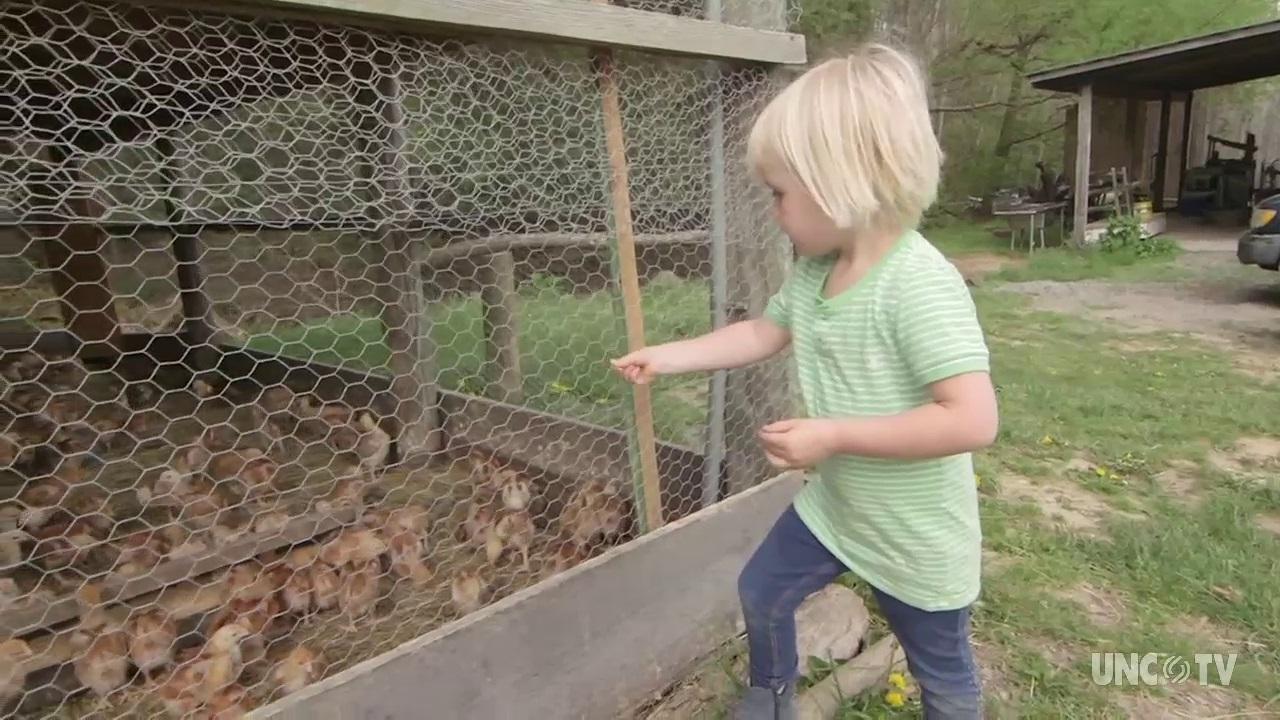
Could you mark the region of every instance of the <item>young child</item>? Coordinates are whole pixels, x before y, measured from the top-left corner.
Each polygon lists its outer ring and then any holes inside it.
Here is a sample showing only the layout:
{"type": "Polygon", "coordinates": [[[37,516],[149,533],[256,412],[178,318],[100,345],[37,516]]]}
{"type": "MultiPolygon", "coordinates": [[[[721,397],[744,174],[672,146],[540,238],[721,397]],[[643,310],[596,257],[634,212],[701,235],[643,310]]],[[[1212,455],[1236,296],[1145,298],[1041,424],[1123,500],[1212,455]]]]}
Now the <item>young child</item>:
{"type": "Polygon", "coordinates": [[[759,318],[737,323],[700,337],[646,348],[612,362],[630,382],[644,383],[659,375],[742,367],[791,347],[807,417],[775,421],[758,432],[763,451],[775,467],[817,470],[744,567],[738,585],[749,640],[750,686],[729,716],[738,720],[771,720],[794,717],[794,685],[798,671],[794,613],[802,601],[849,569],[867,582],[905,652],[909,668],[921,686],[925,718],[981,718],[980,686],[969,642],[969,608],[978,595],[981,535],[971,452],[993,443],[999,421],[984,335],[962,275],[914,229],[935,197],[942,154],[931,126],[923,77],[911,57],[883,45],[866,44],[847,56],[810,69],[775,98],[757,119],[748,143],[748,161],[773,194],[775,218],[798,252],[794,270],[759,318]]]}

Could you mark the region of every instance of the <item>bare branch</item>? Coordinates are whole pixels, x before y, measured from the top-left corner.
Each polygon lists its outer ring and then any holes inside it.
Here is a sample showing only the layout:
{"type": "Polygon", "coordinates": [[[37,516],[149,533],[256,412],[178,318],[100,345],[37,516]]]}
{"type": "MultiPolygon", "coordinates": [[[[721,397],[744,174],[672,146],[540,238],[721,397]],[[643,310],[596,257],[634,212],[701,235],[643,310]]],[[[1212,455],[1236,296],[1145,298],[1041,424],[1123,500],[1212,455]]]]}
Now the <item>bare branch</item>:
{"type": "Polygon", "coordinates": [[[1011,147],[1040,138],[1051,133],[1064,128],[1067,122],[1063,121],[1058,124],[1036,133],[1020,138],[1018,138],[1008,143],[1008,147],[1011,147]]]}
{"type": "Polygon", "coordinates": [[[1003,101],[990,101],[961,106],[943,107],[934,107],[929,110],[933,113],[953,113],[970,112],[995,107],[1003,107],[1008,105],[1003,101]]]}

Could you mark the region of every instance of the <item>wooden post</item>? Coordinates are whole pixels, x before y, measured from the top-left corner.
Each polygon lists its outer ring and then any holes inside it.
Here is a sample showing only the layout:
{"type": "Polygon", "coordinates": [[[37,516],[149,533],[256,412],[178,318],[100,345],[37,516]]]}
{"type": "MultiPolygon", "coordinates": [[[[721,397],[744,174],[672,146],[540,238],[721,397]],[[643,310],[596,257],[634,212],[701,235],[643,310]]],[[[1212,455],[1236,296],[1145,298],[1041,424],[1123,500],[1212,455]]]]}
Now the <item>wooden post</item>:
{"type": "Polygon", "coordinates": [[[1185,98],[1182,129],[1181,158],[1180,170],[1178,178],[1178,205],[1180,205],[1187,171],[1190,166],[1190,146],[1192,131],[1191,133],[1194,92],[1188,91],[1185,98]]]}
{"type": "Polygon", "coordinates": [[[1093,85],[1083,85],[1080,90],[1077,108],[1077,117],[1075,179],[1075,199],[1072,245],[1079,247],[1084,246],[1085,232],[1088,220],[1090,161],[1091,157],[1092,111],[1093,85]]]}
{"type": "MultiPolygon", "coordinates": [[[[726,245],[725,136],[724,97],[722,92],[723,70],[721,63],[710,60],[704,69],[711,81],[708,149],[710,192],[709,236],[711,273],[711,324],[714,331],[726,326],[728,321],[728,274],[726,245]]],[[[702,507],[713,505],[719,498],[725,450],[725,408],[728,371],[718,370],[710,375],[708,392],[708,421],[703,470],[702,507]]],[[[704,0],[706,20],[719,23],[722,18],[722,0],[704,0]]]]}
{"type": "Polygon", "coordinates": [[[182,334],[186,343],[195,350],[191,358],[198,371],[210,370],[216,362],[213,344],[215,333],[211,303],[204,289],[204,278],[200,264],[199,226],[184,224],[186,214],[183,208],[186,198],[182,188],[182,170],[174,165],[175,149],[169,137],[161,136],[156,139],[155,146],[162,158],[161,172],[168,185],[164,203],[170,230],[184,320],[182,334]]]}
{"type": "Polygon", "coordinates": [[[479,268],[478,279],[481,286],[481,297],[485,343],[485,375],[494,398],[506,403],[518,403],[523,400],[522,377],[518,339],[518,296],[516,291],[514,255],[509,252],[498,252],[489,257],[489,262],[479,268]]]}
{"type": "Polygon", "coordinates": [[[1136,181],[1142,177],[1145,148],[1145,133],[1144,116],[1141,112],[1143,105],[1141,101],[1135,98],[1126,98],[1125,141],[1128,148],[1128,154],[1126,160],[1129,178],[1136,181]]]}
{"type": "Polygon", "coordinates": [[[52,166],[48,183],[32,187],[33,195],[52,204],[46,219],[35,226],[32,238],[43,241],[54,293],[58,296],[65,326],[81,343],[79,354],[82,358],[108,358],[117,356],[120,350],[120,327],[109,282],[109,266],[105,259],[107,235],[97,223],[88,220],[93,214],[89,199],[76,191],[82,171],[71,157],[71,149],[60,146],[48,146],[47,151],[52,166]]]}
{"type": "Polygon", "coordinates": [[[1165,208],[1164,202],[1165,196],[1169,138],[1169,130],[1171,106],[1171,95],[1166,92],[1162,97],[1159,123],[1158,150],[1153,188],[1153,203],[1155,212],[1163,212],[1165,208]]]}
{"type": "Polygon", "coordinates": [[[442,448],[435,370],[430,354],[430,320],[421,285],[423,243],[414,242],[402,226],[412,217],[411,192],[406,180],[408,165],[403,101],[405,92],[395,68],[400,65],[388,50],[371,47],[365,54],[357,54],[352,74],[358,81],[355,101],[364,111],[358,124],[368,161],[371,196],[367,214],[377,224],[370,240],[370,268],[390,356],[390,369],[393,374],[390,403],[393,407],[398,431],[397,448],[401,461],[408,454],[421,451],[434,452],[442,448]]]}
{"type": "MultiPolygon", "coordinates": [[[[612,214],[615,226],[617,267],[623,298],[628,344],[631,352],[642,348],[646,345],[630,205],[628,169],[618,87],[612,51],[606,47],[592,50],[592,63],[597,76],[602,102],[606,145],[611,173],[612,214]]],[[[644,502],[644,532],[661,526],[663,521],[649,385],[632,385],[633,405],[644,502]]]]}

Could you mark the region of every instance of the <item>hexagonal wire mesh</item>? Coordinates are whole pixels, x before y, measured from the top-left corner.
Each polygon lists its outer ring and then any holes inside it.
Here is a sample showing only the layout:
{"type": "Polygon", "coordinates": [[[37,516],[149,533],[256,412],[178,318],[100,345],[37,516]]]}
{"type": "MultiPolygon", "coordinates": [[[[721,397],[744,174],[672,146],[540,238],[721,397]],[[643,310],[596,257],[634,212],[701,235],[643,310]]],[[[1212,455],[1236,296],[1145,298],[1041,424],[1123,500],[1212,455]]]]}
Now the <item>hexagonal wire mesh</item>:
{"type": "MultiPolygon", "coordinates": [[[[159,717],[211,711],[230,717],[395,646],[638,535],[630,391],[606,362],[625,350],[599,88],[586,49],[491,40],[432,39],[339,26],[108,4],[12,2],[0,8],[7,46],[0,54],[0,297],[3,301],[0,503],[0,697],[6,714],[159,717]]],[[[647,339],[659,342],[707,331],[715,308],[732,318],[756,311],[778,283],[784,246],[767,227],[768,203],[741,166],[745,132],[771,81],[761,72],[619,52],[618,69],[647,339]],[[725,234],[723,278],[715,281],[711,236],[725,234]]],[[[785,411],[787,379],[778,362],[723,375],[674,378],[653,388],[665,519],[680,517],[765,477],[751,440],[757,426],[785,411]],[[703,481],[710,409],[723,416],[724,487],[703,481]]]]}

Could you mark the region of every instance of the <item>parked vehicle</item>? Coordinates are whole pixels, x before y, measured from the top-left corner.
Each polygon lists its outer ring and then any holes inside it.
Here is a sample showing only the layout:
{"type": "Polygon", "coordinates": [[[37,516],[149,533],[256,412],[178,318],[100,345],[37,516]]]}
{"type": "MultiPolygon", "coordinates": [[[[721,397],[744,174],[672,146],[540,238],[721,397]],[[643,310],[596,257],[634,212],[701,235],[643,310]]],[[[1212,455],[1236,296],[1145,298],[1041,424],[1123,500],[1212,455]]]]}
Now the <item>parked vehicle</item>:
{"type": "Polygon", "coordinates": [[[1237,257],[1242,264],[1251,265],[1274,271],[1280,270],[1280,194],[1274,194],[1254,205],[1249,230],[1238,240],[1237,257]]]}

